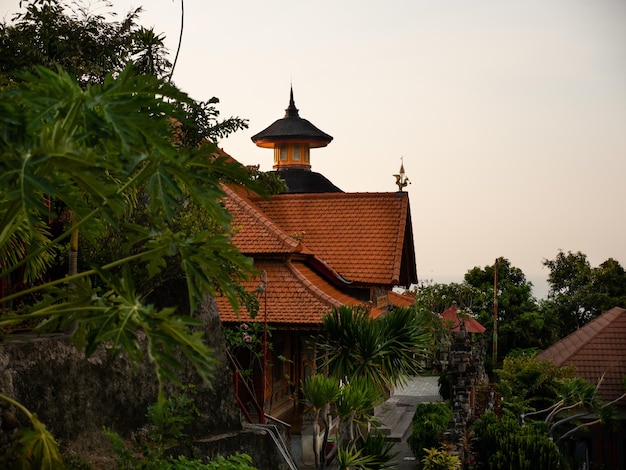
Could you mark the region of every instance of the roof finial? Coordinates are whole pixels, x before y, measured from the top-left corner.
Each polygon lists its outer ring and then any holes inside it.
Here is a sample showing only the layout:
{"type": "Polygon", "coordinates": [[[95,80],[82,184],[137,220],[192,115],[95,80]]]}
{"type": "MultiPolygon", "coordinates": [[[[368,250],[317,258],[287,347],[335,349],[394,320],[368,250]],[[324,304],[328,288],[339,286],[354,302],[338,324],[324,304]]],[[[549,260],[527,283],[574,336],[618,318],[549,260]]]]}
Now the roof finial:
{"type": "Polygon", "coordinates": [[[290,85],[290,100],[288,108],[284,111],[286,112],[285,117],[297,117],[299,116],[298,109],[296,108],[293,96],[293,87],[294,86],[290,85]]]}
{"type": "Polygon", "coordinates": [[[400,192],[402,192],[404,187],[411,183],[410,182],[408,178],[407,176],[406,178],[405,170],[403,164],[403,157],[401,157],[401,165],[400,169],[399,174],[393,174],[396,178],[396,183],[398,186],[400,192]]]}

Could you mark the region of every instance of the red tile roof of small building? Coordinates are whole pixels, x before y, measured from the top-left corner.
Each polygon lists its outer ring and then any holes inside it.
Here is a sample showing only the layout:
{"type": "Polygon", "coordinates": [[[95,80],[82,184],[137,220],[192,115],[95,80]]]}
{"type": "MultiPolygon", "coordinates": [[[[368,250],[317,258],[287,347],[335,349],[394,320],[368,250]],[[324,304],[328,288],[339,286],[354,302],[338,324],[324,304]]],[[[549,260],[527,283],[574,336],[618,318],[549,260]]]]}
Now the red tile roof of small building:
{"type": "MultiPolygon", "coordinates": [[[[280,194],[267,200],[253,199],[258,208],[287,234],[295,234],[302,237],[302,242],[330,267],[347,280],[361,284],[396,285],[401,282],[402,272],[403,250],[405,243],[413,243],[410,222],[409,202],[407,193],[397,192],[393,193],[328,193],[306,194],[280,194]]],[[[410,282],[416,282],[416,276],[409,274],[410,282]]],[[[415,272],[414,257],[412,261],[412,272],[415,272]]]]}
{"type": "MultiPolygon", "coordinates": [[[[293,261],[261,259],[255,261],[255,269],[267,272],[267,296],[260,294],[260,310],[258,316],[253,320],[245,310],[235,313],[224,296],[216,298],[221,319],[225,322],[254,321],[265,322],[265,302],[267,298],[267,321],[271,324],[289,324],[305,326],[320,325],[322,317],[336,307],[343,305],[364,305],[363,301],[346,294],[335,288],[302,261],[293,261]]],[[[241,283],[248,292],[254,292],[259,285],[260,277],[241,283]]],[[[372,316],[379,316],[383,310],[372,308],[372,316]]]]}
{"type": "MultiPolygon", "coordinates": [[[[594,385],[604,376],[599,392],[603,399],[608,401],[613,400],[623,394],[626,390],[622,384],[623,379],[626,374],[626,309],[614,307],[576,331],[539,354],[539,358],[552,360],[557,366],[574,365],[578,375],[594,385]]],[[[621,404],[625,405],[626,401],[622,399],[621,404]]]]}
{"type": "Polygon", "coordinates": [[[388,297],[389,303],[395,306],[402,307],[408,307],[412,306],[415,302],[415,297],[410,295],[406,295],[394,292],[395,291],[388,291],[388,297]]]}
{"type": "Polygon", "coordinates": [[[450,326],[450,330],[455,332],[460,330],[461,325],[463,322],[468,333],[484,333],[487,329],[475,319],[468,314],[464,314],[456,304],[453,304],[441,314],[442,319],[450,326]]]}

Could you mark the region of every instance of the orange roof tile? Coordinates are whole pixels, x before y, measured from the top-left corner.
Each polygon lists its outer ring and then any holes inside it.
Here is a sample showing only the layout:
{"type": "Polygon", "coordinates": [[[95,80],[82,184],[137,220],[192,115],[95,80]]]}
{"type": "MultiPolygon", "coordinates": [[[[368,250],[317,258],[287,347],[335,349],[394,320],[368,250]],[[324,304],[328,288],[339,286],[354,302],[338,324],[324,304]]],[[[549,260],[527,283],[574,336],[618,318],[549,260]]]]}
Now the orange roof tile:
{"type": "MultiPolygon", "coordinates": [[[[267,274],[267,320],[269,324],[319,325],[323,316],[334,308],[343,305],[356,305],[365,303],[333,287],[324,279],[302,262],[294,261],[260,259],[255,261],[255,268],[260,271],[265,270],[267,274]]],[[[247,312],[241,310],[238,316],[233,310],[225,297],[216,298],[222,322],[254,321],[265,321],[265,297],[261,298],[259,315],[252,320],[247,312]]],[[[259,286],[259,278],[242,283],[247,291],[252,292],[259,286]]],[[[372,315],[379,315],[381,311],[373,309],[372,315]]]]}
{"type": "Polygon", "coordinates": [[[472,333],[484,333],[487,329],[475,319],[469,315],[462,313],[459,307],[455,303],[441,314],[442,319],[449,324],[451,331],[459,331],[462,321],[465,325],[467,332],[472,333]]]}
{"type": "Polygon", "coordinates": [[[402,282],[411,283],[417,281],[414,257],[408,193],[397,192],[393,193],[340,193],[284,194],[274,196],[268,200],[253,199],[259,209],[287,234],[299,234],[304,244],[309,248],[332,269],[348,280],[362,284],[396,285],[402,282]],[[409,249],[409,256],[404,256],[403,249],[409,249]]]}
{"type": "MultiPolygon", "coordinates": [[[[604,373],[604,379],[599,390],[601,396],[607,401],[614,400],[626,391],[621,383],[626,373],[626,309],[614,307],[576,331],[539,354],[539,358],[552,360],[557,366],[574,365],[578,375],[595,385],[604,373]]],[[[622,405],[626,404],[626,400],[622,400],[622,405]]]]}
{"type": "Polygon", "coordinates": [[[408,307],[412,306],[415,302],[415,297],[401,294],[389,290],[388,295],[388,299],[391,304],[395,306],[402,307],[408,307]]]}
{"type": "Polygon", "coordinates": [[[281,253],[310,252],[302,244],[285,233],[262,213],[250,199],[226,186],[222,186],[227,196],[224,201],[226,208],[233,218],[233,229],[234,233],[232,240],[242,253],[246,254],[281,253]]]}

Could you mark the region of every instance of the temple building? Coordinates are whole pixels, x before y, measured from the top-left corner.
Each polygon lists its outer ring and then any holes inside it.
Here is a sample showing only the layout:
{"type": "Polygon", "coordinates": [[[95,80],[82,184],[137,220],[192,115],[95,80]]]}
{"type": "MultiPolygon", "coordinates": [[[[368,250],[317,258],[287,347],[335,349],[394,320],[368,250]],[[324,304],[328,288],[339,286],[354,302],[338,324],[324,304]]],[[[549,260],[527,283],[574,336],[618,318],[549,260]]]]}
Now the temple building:
{"type": "MultiPolygon", "coordinates": [[[[254,319],[242,308],[237,314],[225,298],[217,298],[221,319],[225,326],[235,330],[242,328],[263,332],[265,367],[255,378],[242,395],[253,394],[265,413],[279,418],[289,414],[299,397],[299,383],[314,370],[314,352],[310,339],[320,331],[322,317],[336,307],[361,305],[367,307],[373,317],[385,314],[399,296],[391,291],[396,286],[406,287],[418,282],[408,193],[398,184],[399,191],[380,193],[345,193],[323,175],[312,171],[314,149],[329,145],[333,138],[299,115],[294,101],[292,89],[285,116],[251,138],[257,146],[273,150],[274,169],[287,184],[289,190],[266,199],[249,193],[237,187],[226,187],[227,196],[225,203],[233,218],[233,226],[237,228],[232,240],[242,253],[253,258],[255,269],[261,274],[244,285],[247,290],[259,294],[260,311],[254,319]]],[[[241,403],[248,403],[252,396],[244,397],[241,403]]]]}

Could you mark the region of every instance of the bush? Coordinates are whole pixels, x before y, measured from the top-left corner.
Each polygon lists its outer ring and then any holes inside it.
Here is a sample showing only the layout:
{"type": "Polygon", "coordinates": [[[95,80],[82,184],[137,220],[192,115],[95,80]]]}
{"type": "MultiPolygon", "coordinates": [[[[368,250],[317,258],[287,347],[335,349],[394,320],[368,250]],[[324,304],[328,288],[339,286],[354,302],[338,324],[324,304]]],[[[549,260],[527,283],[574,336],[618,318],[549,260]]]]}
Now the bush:
{"type": "Polygon", "coordinates": [[[461,467],[461,463],[458,457],[449,453],[446,449],[424,449],[425,455],[421,461],[423,466],[422,470],[455,470],[461,467]]]}
{"type": "Polygon", "coordinates": [[[193,397],[195,390],[192,386],[184,386],[181,392],[174,392],[165,400],[150,407],[148,411],[148,416],[150,423],[136,438],[136,442],[131,446],[115,433],[105,427],[104,432],[110,440],[116,456],[116,470],[132,470],[136,469],[153,470],[256,470],[252,465],[252,458],[246,454],[238,453],[225,457],[219,455],[217,459],[207,462],[197,459],[190,460],[181,455],[177,456],[166,455],[168,448],[184,445],[192,446],[188,435],[184,431],[185,427],[190,423],[197,411],[193,397]]]}
{"type": "Polygon", "coordinates": [[[426,448],[438,448],[443,432],[447,429],[451,416],[451,411],[447,404],[442,402],[428,403],[418,405],[413,418],[411,436],[409,436],[408,443],[414,455],[420,460],[424,457],[426,448]]]}
{"type": "Polygon", "coordinates": [[[479,468],[494,470],[505,468],[514,468],[520,470],[536,470],[541,469],[564,470],[567,466],[555,443],[549,439],[544,429],[536,424],[527,424],[522,428],[514,417],[507,414],[499,418],[492,412],[488,412],[476,423],[474,429],[476,439],[474,443],[474,455],[479,468]]]}

